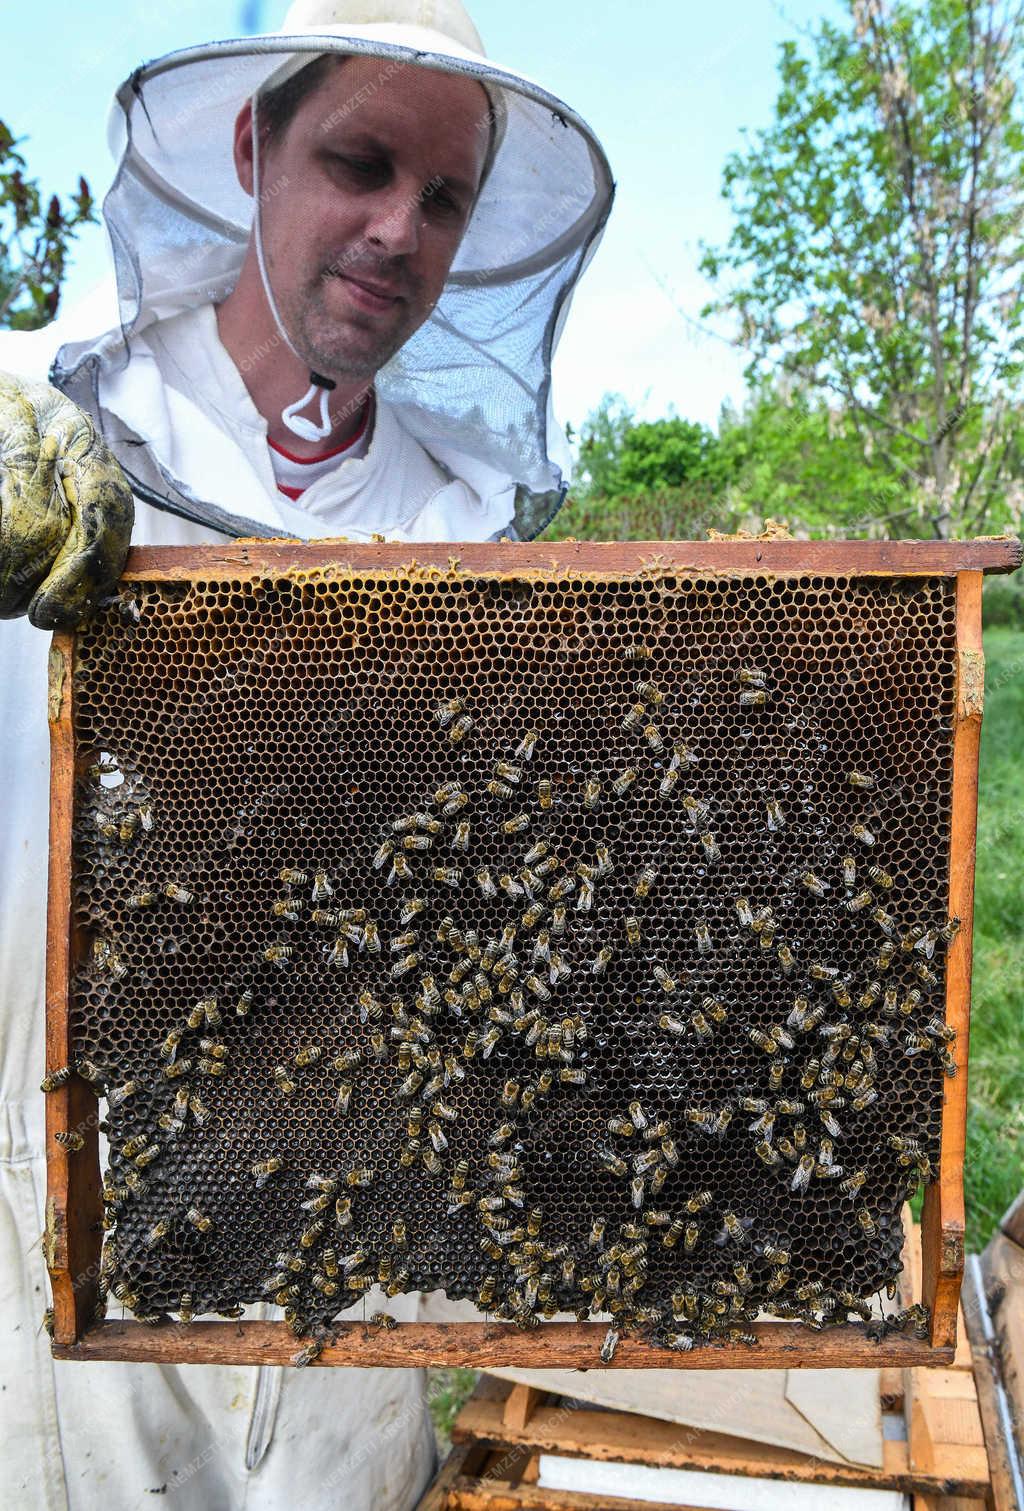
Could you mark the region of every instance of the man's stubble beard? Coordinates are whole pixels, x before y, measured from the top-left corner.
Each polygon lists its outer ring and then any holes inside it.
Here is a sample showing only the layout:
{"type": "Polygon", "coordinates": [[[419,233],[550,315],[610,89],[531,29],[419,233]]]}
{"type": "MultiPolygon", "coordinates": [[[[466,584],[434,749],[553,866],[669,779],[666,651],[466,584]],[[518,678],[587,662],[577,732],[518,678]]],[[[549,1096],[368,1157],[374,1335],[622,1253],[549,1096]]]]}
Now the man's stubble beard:
{"type": "Polygon", "coordinates": [[[391,331],[382,331],[372,345],[361,344],[355,351],[348,331],[353,328],[364,336],[368,330],[349,315],[341,319],[328,310],[325,295],[327,279],[321,279],[299,302],[286,321],[299,337],[303,353],[313,359],[314,370],[347,381],[370,380],[403,347],[424,320],[415,318],[408,306],[403,312],[405,317],[391,331]]]}

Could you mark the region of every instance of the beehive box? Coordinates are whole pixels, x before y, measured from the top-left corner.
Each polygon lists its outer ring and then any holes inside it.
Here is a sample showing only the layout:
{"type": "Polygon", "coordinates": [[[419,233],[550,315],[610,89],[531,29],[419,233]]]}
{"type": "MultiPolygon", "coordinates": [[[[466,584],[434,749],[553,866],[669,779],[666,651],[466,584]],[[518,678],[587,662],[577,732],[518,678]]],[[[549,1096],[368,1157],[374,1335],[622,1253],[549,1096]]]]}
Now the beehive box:
{"type": "Polygon", "coordinates": [[[421,547],[290,542],[132,551],[119,598],[76,638],[55,637],[51,666],[52,812],[47,1008],[49,1201],[46,1236],[58,1356],[206,1361],[318,1358],[320,1363],[595,1365],[603,1339],[615,1366],[939,1363],[952,1357],[963,1252],[963,1165],[978,740],[982,707],[981,574],[1019,564],[1017,541],[948,544],[751,542],[421,547]],[[901,1269],[903,1200],[923,1184],[924,1282],[916,1307],[881,1326],[868,1316],[901,1269]],[[372,1296],[439,1289],[479,1304],[488,1321],[382,1328],[372,1296]],[[289,1321],[237,1320],[243,1306],[279,1302],[289,1321]],[[107,1291],[146,1321],[103,1319],[107,1291]]]}

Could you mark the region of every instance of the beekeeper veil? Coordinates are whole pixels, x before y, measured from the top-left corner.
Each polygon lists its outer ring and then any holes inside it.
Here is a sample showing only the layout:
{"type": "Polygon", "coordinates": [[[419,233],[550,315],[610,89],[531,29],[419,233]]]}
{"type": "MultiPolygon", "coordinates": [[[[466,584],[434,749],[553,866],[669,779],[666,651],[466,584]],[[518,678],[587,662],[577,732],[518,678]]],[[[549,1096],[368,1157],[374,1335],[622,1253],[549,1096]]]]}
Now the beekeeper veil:
{"type": "MultiPolygon", "coordinates": [[[[295,0],[278,32],[183,49],[137,69],[118,91],[111,117],[111,144],[121,163],[103,208],[113,247],[123,336],[204,301],[220,302],[234,287],[253,225],[254,201],[238,183],[233,156],[233,124],[241,107],[324,53],[380,58],[382,65],[413,64],[471,78],[482,84],[492,105],[486,121],[490,144],[479,193],[440,299],[426,321],[374,379],[378,397],[398,407],[404,425],[439,459],[458,452],[505,474],[518,485],[515,526],[527,538],[541,530],[564,496],[569,474],[568,448],[551,406],[551,363],[576,283],[597,247],[615,192],[606,158],[591,130],[568,106],[520,73],[493,64],[459,0],[295,0]]],[[[317,422],[312,392],[291,407],[317,422]]]]}

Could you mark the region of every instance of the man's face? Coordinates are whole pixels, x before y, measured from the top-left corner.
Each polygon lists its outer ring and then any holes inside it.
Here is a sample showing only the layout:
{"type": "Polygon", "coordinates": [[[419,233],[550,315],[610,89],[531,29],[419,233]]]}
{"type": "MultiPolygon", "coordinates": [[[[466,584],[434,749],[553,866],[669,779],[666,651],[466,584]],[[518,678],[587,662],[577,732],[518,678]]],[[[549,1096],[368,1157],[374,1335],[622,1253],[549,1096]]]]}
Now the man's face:
{"type": "MultiPolygon", "coordinates": [[[[488,98],[479,84],[417,67],[354,57],[345,59],[300,106],[281,138],[260,151],[263,243],[269,279],[286,329],[318,371],[345,378],[371,377],[420,327],[438,300],[470,214],[488,146],[488,98]]],[[[246,138],[241,116],[235,151],[244,183],[246,138]]]]}

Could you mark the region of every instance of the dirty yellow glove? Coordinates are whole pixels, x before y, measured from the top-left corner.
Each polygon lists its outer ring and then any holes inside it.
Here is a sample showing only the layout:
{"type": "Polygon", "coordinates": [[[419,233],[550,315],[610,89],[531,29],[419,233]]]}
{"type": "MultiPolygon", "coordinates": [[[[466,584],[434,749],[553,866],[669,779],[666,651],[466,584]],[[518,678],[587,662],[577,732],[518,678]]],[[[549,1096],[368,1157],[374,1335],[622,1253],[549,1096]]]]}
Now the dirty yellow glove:
{"type": "Polygon", "coordinates": [[[31,623],[42,629],[69,629],[79,624],[114,586],[123,568],[134,520],[134,500],[127,480],[87,413],[52,386],[0,372],[0,617],[14,617],[27,612],[31,623]]]}

